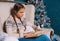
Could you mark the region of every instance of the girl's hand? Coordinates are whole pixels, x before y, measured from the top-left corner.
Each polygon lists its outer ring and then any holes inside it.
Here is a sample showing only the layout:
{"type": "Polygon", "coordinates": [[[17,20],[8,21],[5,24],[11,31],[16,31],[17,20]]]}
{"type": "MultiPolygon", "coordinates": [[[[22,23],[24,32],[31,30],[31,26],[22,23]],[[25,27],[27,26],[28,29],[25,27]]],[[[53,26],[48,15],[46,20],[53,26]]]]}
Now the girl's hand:
{"type": "Polygon", "coordinates": [[[40,31],[42,29],[38,27],[37,28],[36,26],[35,31],[40,31]]]}

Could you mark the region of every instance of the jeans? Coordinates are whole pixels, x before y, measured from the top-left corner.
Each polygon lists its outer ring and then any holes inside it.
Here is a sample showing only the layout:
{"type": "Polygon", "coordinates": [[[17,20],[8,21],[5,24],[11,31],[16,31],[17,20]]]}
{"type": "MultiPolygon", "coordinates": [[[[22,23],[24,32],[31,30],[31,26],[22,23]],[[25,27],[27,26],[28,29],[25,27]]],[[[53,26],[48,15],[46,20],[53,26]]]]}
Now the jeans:
{"type": "Polygon", "coordinates": [[[19,41],[50,41],[50,39],[45,35],[40,35],[40,36],[32,38],[19,38],[19,41]]]}

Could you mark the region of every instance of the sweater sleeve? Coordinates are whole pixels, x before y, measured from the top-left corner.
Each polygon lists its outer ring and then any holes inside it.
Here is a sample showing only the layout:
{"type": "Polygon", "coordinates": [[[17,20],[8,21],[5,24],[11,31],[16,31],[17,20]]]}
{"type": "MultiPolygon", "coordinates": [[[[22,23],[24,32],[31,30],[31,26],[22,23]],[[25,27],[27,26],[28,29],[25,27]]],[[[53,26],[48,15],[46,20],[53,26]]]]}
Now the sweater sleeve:
{"type": "Polygon", "coordinates": [[[5,25],[6,25],[6,33],[7,31],[8,35],[13,36],[19,38],[19,34],[18,33],[14,33],[13,30],[13,19],[12,18],[8,18],[5,25]]]}

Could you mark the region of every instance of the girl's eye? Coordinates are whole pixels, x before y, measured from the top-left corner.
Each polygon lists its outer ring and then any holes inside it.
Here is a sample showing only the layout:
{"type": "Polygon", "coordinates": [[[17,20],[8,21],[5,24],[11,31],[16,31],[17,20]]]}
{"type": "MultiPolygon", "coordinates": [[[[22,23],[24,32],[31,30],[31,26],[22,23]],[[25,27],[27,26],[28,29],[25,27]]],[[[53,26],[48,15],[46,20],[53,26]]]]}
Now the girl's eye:
{"type": "Polygon", "coordinates": [[[23,13],[25,12],[21,12],[19,13],[23,13]]]}

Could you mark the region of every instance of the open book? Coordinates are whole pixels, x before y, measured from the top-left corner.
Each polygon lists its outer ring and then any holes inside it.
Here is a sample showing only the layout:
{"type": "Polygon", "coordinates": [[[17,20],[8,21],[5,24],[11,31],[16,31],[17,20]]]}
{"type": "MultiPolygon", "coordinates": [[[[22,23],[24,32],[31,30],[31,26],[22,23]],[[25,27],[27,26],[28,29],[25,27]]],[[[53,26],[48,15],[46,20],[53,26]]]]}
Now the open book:
{"type": "Polygon", "coordinates": [[[37,31],[35,33],[34,29],[32,28],[33,27],[27,26],[25,33],[27,33],[31,31],[33,31],[34,33],[34,34],[30,36],[30,35],[25,36],[25,38],[28,38],[37,37],[43,34],[45,32],[43,30],[37,31]]]}
{"type": "Polygon", "coordinates": [[[26,38],[30,38],[37,37],[43,34],[45,32],[41,31],[39,31],[35,32],[33,35],[29,36],[24,37],[26,38]]]}

